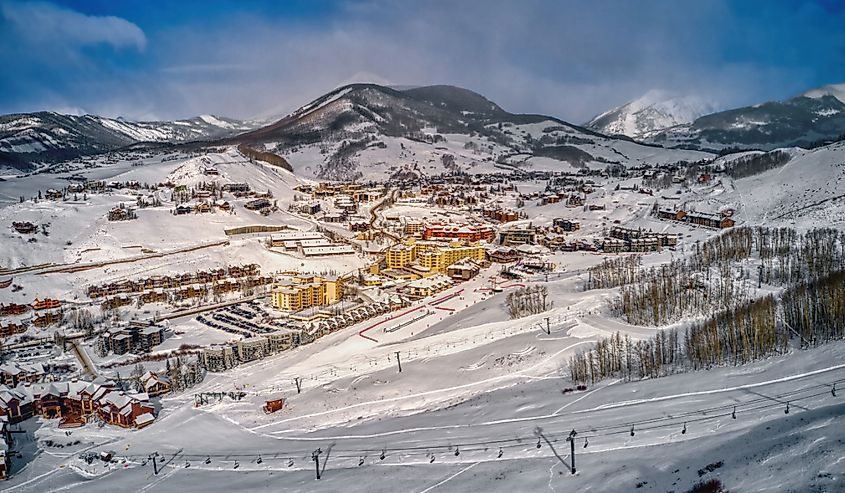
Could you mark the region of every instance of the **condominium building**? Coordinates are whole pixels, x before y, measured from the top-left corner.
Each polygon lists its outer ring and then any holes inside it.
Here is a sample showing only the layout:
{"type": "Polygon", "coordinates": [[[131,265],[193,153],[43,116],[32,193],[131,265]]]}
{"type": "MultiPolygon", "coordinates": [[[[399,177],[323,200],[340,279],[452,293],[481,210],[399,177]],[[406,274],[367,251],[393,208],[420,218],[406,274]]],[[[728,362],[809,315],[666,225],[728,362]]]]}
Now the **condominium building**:
{"type": "Polygon", "coordinates": [[[313,306],[320,306],[335,303],[343,296],[343,279],[338,277],[324,277],[313,275],[300,275],[290,277],[275,284],[271,295],[273,306],[278,309],[288,311],[296,311],[313,306]]]}

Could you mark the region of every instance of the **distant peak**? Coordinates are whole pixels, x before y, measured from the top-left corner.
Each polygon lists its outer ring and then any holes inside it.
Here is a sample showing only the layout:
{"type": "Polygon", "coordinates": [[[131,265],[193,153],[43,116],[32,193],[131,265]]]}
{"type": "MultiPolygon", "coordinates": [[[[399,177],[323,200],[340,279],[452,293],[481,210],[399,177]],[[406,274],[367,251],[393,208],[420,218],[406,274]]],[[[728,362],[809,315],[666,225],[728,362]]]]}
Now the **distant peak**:
{"type": "Polygon", "coordinates": [[[812,89],[802,94],[802,96],[810,98],[820,98],[824,96],[832,96],[845,103],[845,83],[840,83],[838,84],[831,84],[812,89]]]}

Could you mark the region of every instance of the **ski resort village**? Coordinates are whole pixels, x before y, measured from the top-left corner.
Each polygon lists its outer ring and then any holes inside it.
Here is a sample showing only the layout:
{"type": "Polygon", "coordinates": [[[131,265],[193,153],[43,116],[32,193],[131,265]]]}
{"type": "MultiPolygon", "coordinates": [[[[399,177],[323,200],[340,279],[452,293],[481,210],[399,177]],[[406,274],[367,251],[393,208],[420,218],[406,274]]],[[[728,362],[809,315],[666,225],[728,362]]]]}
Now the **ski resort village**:
{"type": "MultiPolygon", "coordinates": [[[[845,492],[845,85],[826,85],[784,99],[731,108],[657,90],[614,108],[596,108],[583,126],[542,114],[514,113],[476,92],[451,85],[341,84],[313,100],[317,77],[306,92],[285,88],[294,104],[281,113],[241,120],[208,115],[172,120],[113,118],[78,112],[11,112],[0,117],[0,492],[316,491],[335,492],[547,491],[697,493],[754,492],[845,492]]],[[[0,1],[0,34],[30,10],[114,21],[54,5],[0,1]]],[[[160,69],[176,79],[198,70],[210,85],[219,72],[214,64],[160,69]]],[[[481,84],[491,99],[510,92],[481,84]]],[[[180,91],[186,102],[206,92],[180,91]]],[[[142,114],[169,114],[163,105],[142,114]]],[[[512,110],[523,99],[502,98],[512,110]]]]}

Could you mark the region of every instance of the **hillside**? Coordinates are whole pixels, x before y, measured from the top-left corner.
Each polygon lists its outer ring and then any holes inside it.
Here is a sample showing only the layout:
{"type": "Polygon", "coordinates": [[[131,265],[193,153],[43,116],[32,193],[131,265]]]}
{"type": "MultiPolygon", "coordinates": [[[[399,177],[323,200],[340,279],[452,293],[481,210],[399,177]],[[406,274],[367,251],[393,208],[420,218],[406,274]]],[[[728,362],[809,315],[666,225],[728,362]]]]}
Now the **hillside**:
{"type": "Polygon", "coordinates": [[[587,167],[602,168],[615,164],[672,163],[682,160],[694,161],[710,156],[702,152],[674,151],[634,143],[627,139],[614,138],[547,116],[510,113],[482,96],[471,91],[451,86],[434,86],[400,90],[369,84],[353,84],[333,91],[307,104],[275,123],[226,141],[259,145],[284,156],[298,174],[324,179],[388,178],[392,176],[417,176],[453,172],[490,172],[499,169],[566,169],[587,167]]]}
{"type": "Polygon", "coordinates": [[[653,90],[639,98],[600,114],[588,122],[584,126],[598,132],[610,135],[623,135],[635,138],[641,138],[658,131],[678,125],[689,123],[699,117],[711,113],[715,110],[715,105],[695,96],[675,97],[665,91],[653,90]]]}
{"type": "Polygon", "coordinates": [[[52,112],[14,114],[0,116],[0,164],[23,170],[31,169],[38,163],[50,163],[110,151],[141,142],[177,143],[210,140],[232,135],[253,128],[254,124],[231,119],[205,115],[185,120],[140,122],[89,115],[65,115],[52,112]]]}
{"type": "Polygon", "coordinates": [[[719,112],[701,117],[690,123],[669,128],[648,137],[648,142],[669,147],[709,150],[718,150],[730,147],[767,150],[782,147],[796,146],[807,147],[815,145],[820,141],[835,140],[845,134],[845,102],[832,95],[831,91],[816,90],[809,93],[782,101],[775,101],[719,112]]]}

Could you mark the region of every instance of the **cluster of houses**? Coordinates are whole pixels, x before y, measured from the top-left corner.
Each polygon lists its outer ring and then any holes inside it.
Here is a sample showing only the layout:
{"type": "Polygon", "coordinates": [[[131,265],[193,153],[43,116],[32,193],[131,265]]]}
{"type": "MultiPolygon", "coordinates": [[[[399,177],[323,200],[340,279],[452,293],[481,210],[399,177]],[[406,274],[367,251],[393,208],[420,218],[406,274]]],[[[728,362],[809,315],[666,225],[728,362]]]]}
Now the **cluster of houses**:
{"type": "Polygon", "coordinates": [[[339,196],[344,196],[349,197],[354,203],[368,203],[377,200],[386,194],[386,187],[382,185],[367,184],[350,182],[344,182],[332,183],[324,182],[317,185],[300,185],[295,188],[296,191],[310,194],[315,199],[322,199],[333,198],[339,196]]]}
{"type": "Polygon", "coordinates": [[[198,290],[206,284],[221,285],[233,279],[254,278],[259,277],[260,267],[256,264],[250,264],[243,266],[230,266],[224,270],[223,268],[171,276],[153,276],[136,280],[127,280],[101,285],[93,285],[88,287],[87,294],[92,299],[122,294],[143,293],[150,291],[169,289],[190,288],[198,290]]]}
{"type": "Polygon", "coordinates": [[[125,205],[121,203],[120,205],[109,210],[107,214],[107,221],[121,221],[132,220],[138,218],[135,212],[132,208],[124,206],[125,205]]]}
{"type": "Polygon", "coordinates": [[[498,208],[483,208],[481,212],[483,216],[501,223],[505,223],[515,221],[519,219],[519,214],[515,211],[498,208]]]}
{"type": "Polygon", "coordinates": [[[113,382],[100,378],[90,381],[76,379],[60,382],[22,382],[15,386],[0,385],[0,421],[4,429],[4,439],[0,451],[2,458],[0,462],[0,479],[5,479],[11,464],[11,455],[9,449],[8,425],[18,423],[36,416],[46,419],[61,419],[60,427],[79,427],[92,420],[99,420],[106,424],[127,428],[143,428],[153,423],[156,417],[154,407],[148,402],[149,396],[145,393],[128,393],[118,389],[113,382]]]}
{"type": "MultiPolygon", "coordinates": [[[[36,299],[31,305],[18,304],[14,303],[8,304],[0,304],[0,317],[6,317],[23,315],[32,309],[37,312],[31,320],[31,323],[37,327],[42,328],[59,323],[62,319],[62,314],[61,310],[62,302],[57,299],[36,299]]],[[[30,322],[19,320],[7,323],[0,324],[0,338],[9,337],[13,335],[25,332],[28,328],[30,322]]]]}
{"type": "Polygon", "coordinates": [[[730,217],[730,215],[723,213],[711,213],[691,211],[687,211],[679,209],[660,207],[655,202],[654,209],[659,219],[680,222],[717,229],[723,229],[735,226],[735,220],[730,217]]]}

